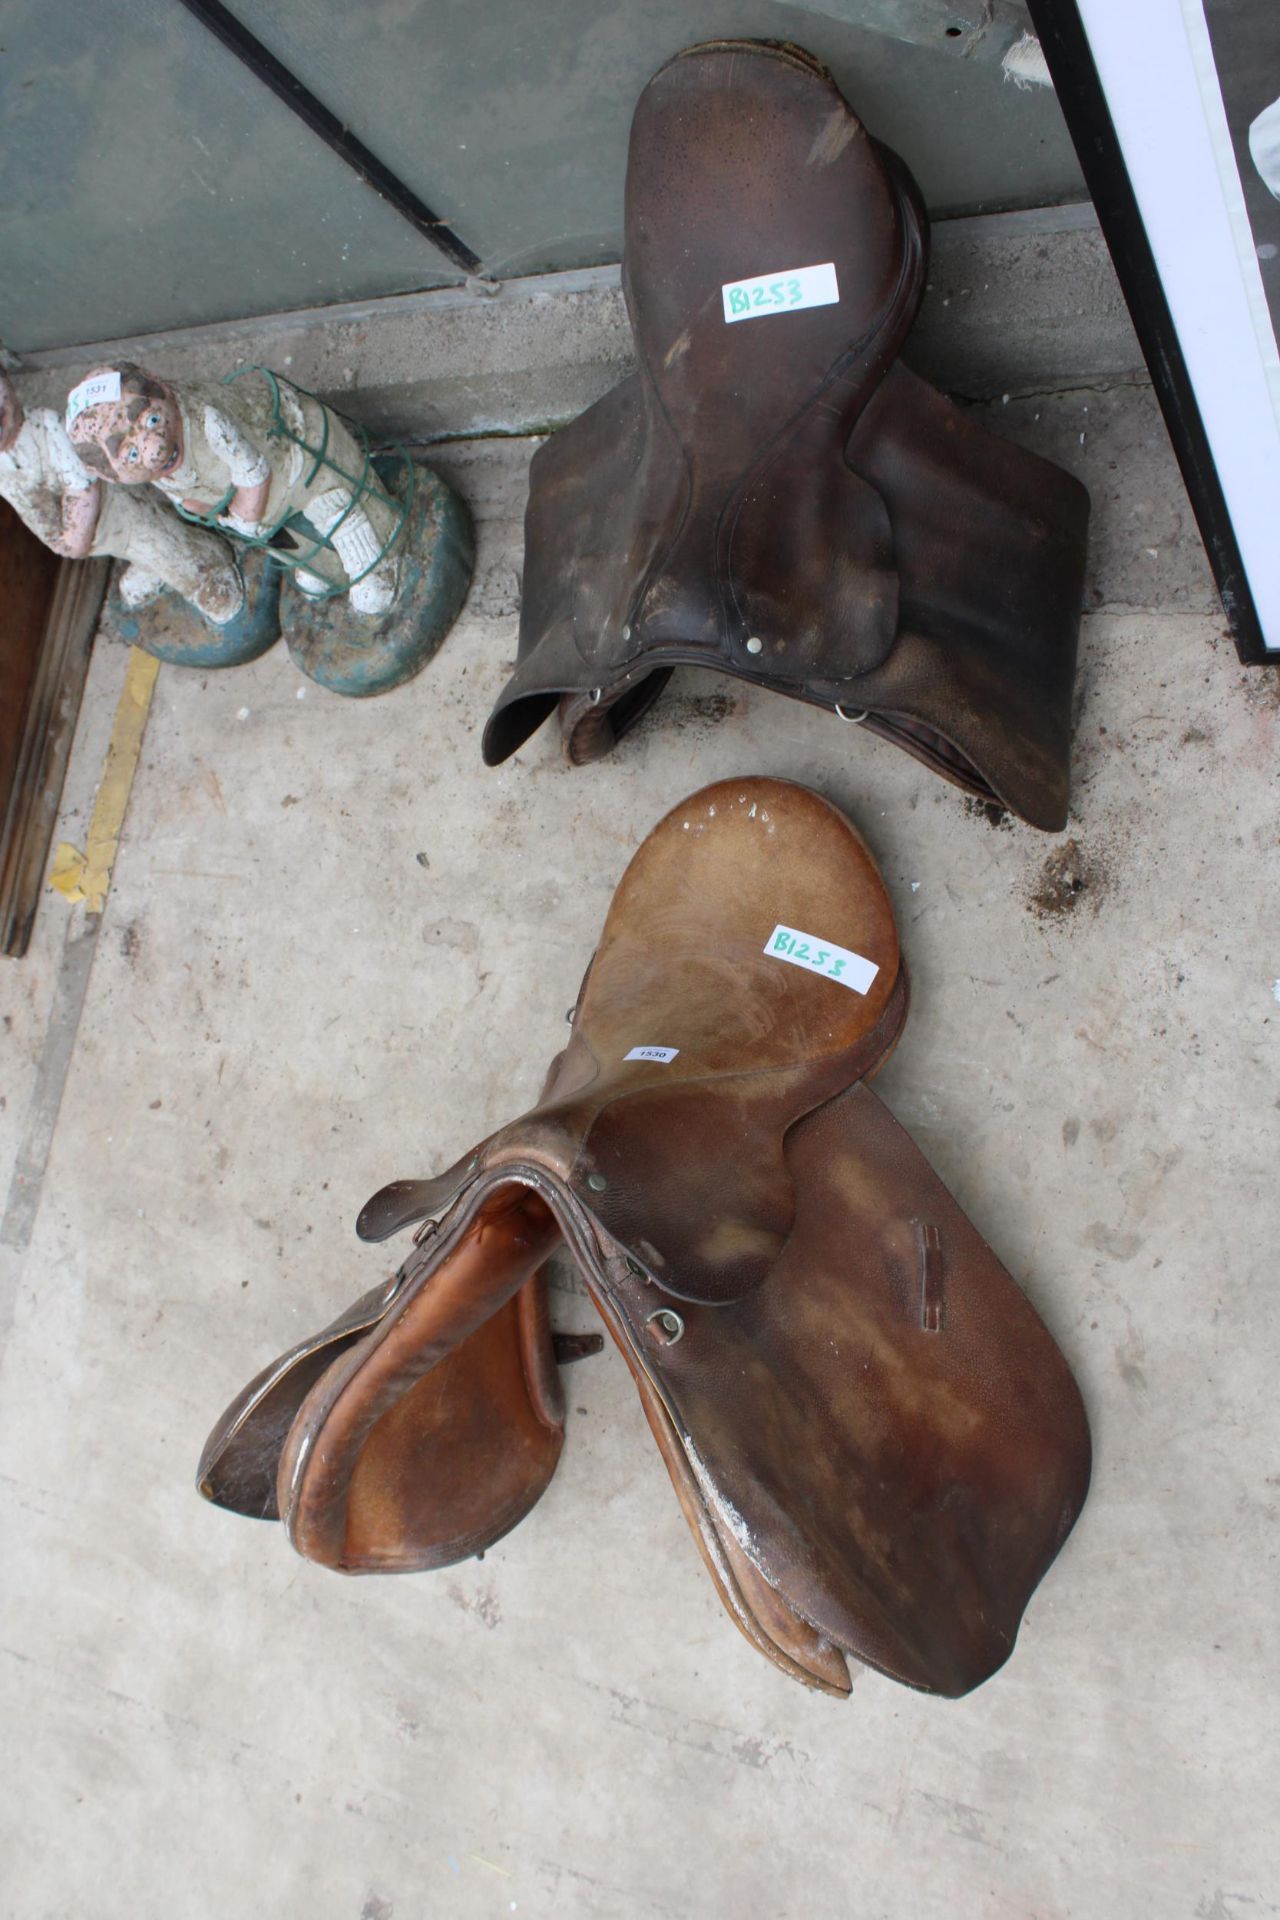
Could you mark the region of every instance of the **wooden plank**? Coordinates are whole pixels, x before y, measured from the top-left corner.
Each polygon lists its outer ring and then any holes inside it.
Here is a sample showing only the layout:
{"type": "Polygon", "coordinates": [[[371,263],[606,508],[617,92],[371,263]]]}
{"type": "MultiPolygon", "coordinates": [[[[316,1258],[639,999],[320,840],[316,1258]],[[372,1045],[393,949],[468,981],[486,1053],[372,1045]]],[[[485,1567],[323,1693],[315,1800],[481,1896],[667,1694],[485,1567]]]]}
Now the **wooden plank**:
{"type": "Polygon", "coordinates": [[[12,789],[21,752],[27,706],[35,677],[60,560],[28,531],[8,502],[0,499],[0,802],[6,801],[12,789]]]}
{"type": "Polygon", "coordinates": [[[38,903],[99,612],[110,571],[110,561],[61,561],[29,533],[5,502],[0,504],[0,822],[0,953],[19,958],[26,952],[38,903]]]}

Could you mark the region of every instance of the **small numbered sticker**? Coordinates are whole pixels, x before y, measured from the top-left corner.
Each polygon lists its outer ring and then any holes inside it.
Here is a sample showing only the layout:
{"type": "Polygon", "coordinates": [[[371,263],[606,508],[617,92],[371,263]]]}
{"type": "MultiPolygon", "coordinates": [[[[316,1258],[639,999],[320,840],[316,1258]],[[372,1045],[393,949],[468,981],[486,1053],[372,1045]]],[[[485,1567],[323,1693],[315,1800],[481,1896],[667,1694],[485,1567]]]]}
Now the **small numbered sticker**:
{"type": "Polygon", "coordinates": [[[68,428],[85,409],[101,404],[118,401],[121,397],[121,379],[118,370],[92,376],[81,382],[71,390],[66,403],[65,422],[68,428]]]}
{"type": "Polygon", "coordinates": [[[726,284],[722,288],[724,319],[729,324],[765,315],[797,311],[840,302],[834,263],[824,263],[726,284]]]}
{"type": "Polygon", "coordinates": [[[780,924],[775,928],[763,950],[766,955],[820,974],[865,995],[879,971],[879,966],[857,953],[780,924]]]}
{"type": "Polygon", "coordinates": [[[679,1052],[679,1048],[674,1048],[650,1045],[633,1047],[623,1058],[627,1061],[640,1060],[667,1064],[674,1060],[679,1052]]]}

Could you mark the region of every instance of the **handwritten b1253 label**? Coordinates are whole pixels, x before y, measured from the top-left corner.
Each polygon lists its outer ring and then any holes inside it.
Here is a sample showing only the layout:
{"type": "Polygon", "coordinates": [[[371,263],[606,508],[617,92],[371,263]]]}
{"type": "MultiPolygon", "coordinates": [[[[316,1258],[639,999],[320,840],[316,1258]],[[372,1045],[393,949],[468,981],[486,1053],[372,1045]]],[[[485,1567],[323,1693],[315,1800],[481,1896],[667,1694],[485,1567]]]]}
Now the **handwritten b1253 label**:
{"type": "Polygon", "coordinates": [[[679,1053],[679,1049],[652,1045],[633,1047],[623,1058],[627,1061],[651,1061],[666,1064],[674,1060],[679,1053]]]}
{"type": "Polygon", "coordinates": [[[825,263],[722,285],[722,295],[725,323],[730,324],[747,319],[839,303],[839,294],[834,263],[825,263]]]}
{"type": "Polygon", "coordinates": [[[779,924],[775,928],[763,950],[766,955],[820,974],[865,995],[879,971],[879,966],[859,954],[831,943],[823,943],[813,936],[779,924]]]}

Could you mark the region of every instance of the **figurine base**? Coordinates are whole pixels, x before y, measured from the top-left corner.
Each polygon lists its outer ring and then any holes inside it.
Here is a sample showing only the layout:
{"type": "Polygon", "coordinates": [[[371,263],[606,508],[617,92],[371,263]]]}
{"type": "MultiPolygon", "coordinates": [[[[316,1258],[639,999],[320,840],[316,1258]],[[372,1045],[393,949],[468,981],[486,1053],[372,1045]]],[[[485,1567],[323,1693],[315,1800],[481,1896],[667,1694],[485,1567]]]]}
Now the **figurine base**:
{"type": "MultiPolygon", "coordinates": [[[[282,625],[289,653],[300,670],[323,687],[344,696],[362,698],[388,691],[413,677],[426,665],[456,620],[470,585],[474,560],[474,535],[469,508],[441,477],[425,466],[415,465],[414,501],[396,549],[400,562],[400,589],[393,607],[383,616],[360,615],[352,610],[346,593],[314,603],[294,587],[288,594],[282,613],[282,625]]],[[[396,486],[398,462],[378,463],[386,484],[396,486]]]]}
{"type": "Polygon", "coordinates": [[[135,646],[166,663],[205,669],[229,667],[250,662],[268,651],[280,636],[279,600],[282,568],[260,552],[240,550],[237,555],[245,584],[245,602],[236,618],[222,626],[215,625],[176,593],[167,592],[137,608],[127,607],[118,594],[118,576],[114,577],[103,614],[102,628],[110,637],[135,646]]]}

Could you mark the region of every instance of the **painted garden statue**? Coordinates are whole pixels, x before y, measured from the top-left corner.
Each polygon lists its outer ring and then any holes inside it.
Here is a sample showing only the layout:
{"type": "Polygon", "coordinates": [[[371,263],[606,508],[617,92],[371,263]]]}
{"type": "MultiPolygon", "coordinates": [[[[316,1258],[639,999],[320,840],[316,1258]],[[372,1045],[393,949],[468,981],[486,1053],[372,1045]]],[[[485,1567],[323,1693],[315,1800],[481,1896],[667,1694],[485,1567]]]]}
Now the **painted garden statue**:
{"type": "Polygon", "coordinates": [[[66,430],[61,414],[49,408],[26,409],[12,381],[0,372],[0,491],[32,532],[54,551],[68,558],[113,557],[126,563],[119,582],[120,601],[131,613],[171,596],[200,616],[196,624],[215,649],[234,649],[236,632],[244,623],[245,583],[231,546],[216,532],[184,522],[153,492],[126,493],[107,484],[83,461],[66,430]]]}
{"type": "Polygon", "coordinates": [[[291,653],[301,669],[336,692],[360,695],[384,691],[417,673],[453,623],[471,578],[472,536],[468,511],[441,479],[403,454],[372,456],[364,432],[306,391],[266,368],[248,367],[217,385],[175,385],[129,362],[94,369],[72,392],[66,409],[69,435],[80,457],[105,479],[131,490],[150,484],[189,522],[226,535],[284,569],[299,593],[281,619],[291,653]]]}

